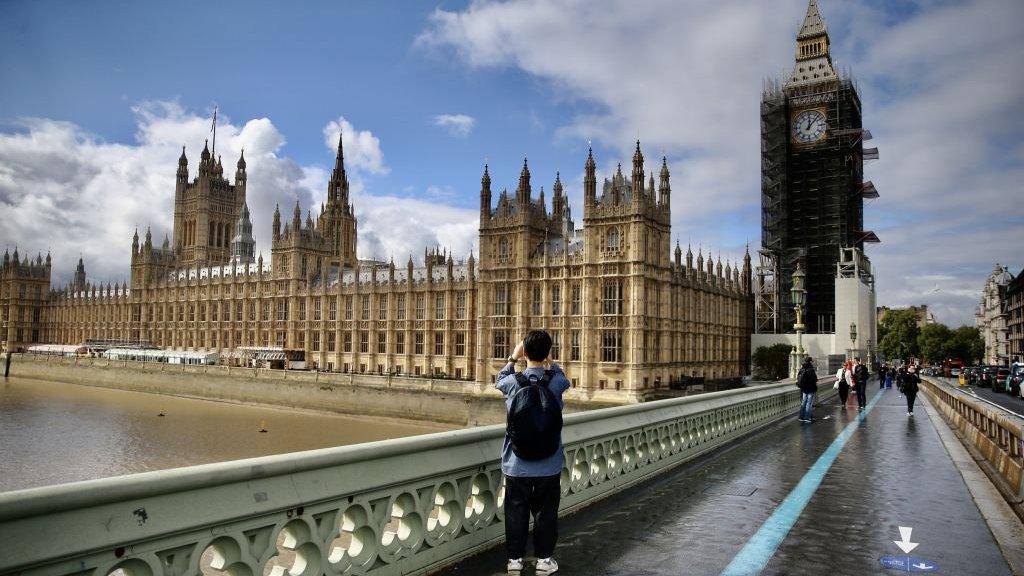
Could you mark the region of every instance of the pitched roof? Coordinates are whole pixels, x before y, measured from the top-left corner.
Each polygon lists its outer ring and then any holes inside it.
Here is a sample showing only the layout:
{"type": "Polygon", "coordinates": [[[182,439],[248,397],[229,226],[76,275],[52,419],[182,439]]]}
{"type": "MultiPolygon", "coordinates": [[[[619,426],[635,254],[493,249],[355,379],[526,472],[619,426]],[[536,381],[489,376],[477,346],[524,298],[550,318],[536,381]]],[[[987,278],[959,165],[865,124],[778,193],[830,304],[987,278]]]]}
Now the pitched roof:
{"type": "Polygon", "coordinates": [[[816,0],[809,0],[807,11],[801,28],[797,36],[798,39],[805,39],[826,33],[826,28],[825,23],[820,13],[816,0]]]}

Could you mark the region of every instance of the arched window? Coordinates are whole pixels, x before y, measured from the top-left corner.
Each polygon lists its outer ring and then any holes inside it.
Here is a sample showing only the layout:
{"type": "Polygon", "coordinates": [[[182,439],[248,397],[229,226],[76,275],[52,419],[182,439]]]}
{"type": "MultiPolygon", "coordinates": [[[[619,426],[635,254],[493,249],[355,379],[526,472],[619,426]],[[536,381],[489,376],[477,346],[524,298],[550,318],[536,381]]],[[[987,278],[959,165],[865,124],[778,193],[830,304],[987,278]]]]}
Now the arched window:
{"type": "Polygon", "coordinates": [[[511,246],[510,242],[508,238],[503,237],[499,239],[498,244],[498,258],[500,262],[507,262],[510,260],[511,252],[511,246]]]}
{"type": "Polygon", "coordinates": [[[605,245],[607,250],[612,251],[616,251],[620,250],[620,233],[618,228],[612,228],[607,231],[605,245]]]}

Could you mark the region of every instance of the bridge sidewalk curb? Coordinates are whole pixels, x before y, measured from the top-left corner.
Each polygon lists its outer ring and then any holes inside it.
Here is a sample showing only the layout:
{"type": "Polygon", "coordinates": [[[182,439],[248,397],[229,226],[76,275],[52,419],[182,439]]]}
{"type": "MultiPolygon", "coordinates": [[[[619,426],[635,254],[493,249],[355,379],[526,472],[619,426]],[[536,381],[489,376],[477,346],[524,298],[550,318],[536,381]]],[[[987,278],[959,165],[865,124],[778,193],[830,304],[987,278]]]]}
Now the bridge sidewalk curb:
{"type": "Polygon", "coordinates": [[[965,447],[958,434],[933,406],[930,398],[923,393],[919,398],[953,463],[962,477],[972,497],[1014,575],[1024,576],[1024,547],[1020,546],[1024,539],[1024,525],[1000,492],[981,468],[972,453],[965,447]]]}

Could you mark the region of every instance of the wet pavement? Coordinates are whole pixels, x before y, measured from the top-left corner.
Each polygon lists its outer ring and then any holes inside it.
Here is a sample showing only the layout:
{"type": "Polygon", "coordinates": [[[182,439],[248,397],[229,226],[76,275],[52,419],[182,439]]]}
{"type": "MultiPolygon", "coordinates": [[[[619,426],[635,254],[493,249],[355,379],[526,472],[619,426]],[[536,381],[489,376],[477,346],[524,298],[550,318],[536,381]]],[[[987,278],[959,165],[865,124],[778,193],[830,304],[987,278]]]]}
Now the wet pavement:
{"type": "MultiPolygon", "coordinates": [[[[807,489],[808,469],[822,467],[820,457],[840,442],[834,442],[852,422],[847,439],[802,509],[796,508],[792,527],[764,565],[747,566],[734,573],[850,575],[900,573],[882,566],[882,557],[890,556],[902,561],[908,557],[892,541],[901,539],[899,526],[913,528],[911,541],[919,544],[909,555],[937,568],[931,573],[997,576],[1011,573],[957,470],[941,442],[930,416],[920,405],[912,418],[907,416],[905,401],[894,388],[882,392],[869,384],[869,395],[882,394],[858,424],[855,404],[844,413],[835,399],[816,409],[816,423],[801,424],[794,419],[776,425],[723,450],[602,501],[560,521],[560,538],[556,553],[561,575],[647,576],[720,575],[777,509],[787,496],[807,489]]],[[[441,573],[447,575],[504,575],[505,558],[503,544],[470,558],[441,573]]],[[[532,567],[523,571],[523,576],[533,576],[532,567]]]]}

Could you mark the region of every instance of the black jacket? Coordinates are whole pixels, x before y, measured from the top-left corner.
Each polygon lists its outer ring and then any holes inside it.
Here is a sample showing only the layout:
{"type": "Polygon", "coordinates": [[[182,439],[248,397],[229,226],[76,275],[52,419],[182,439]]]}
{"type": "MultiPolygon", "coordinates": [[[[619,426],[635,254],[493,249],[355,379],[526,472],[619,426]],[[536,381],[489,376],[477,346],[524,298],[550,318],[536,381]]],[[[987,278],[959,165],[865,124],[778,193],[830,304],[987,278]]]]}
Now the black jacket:
{"type": "Polygon", "coordinates": [[[868,370],[866,366],[862,364],[854,366],[854,379],[857,384],[866,384],[869,378],[869,374],[868,370]]]}
{"type": "Polygon", "coordinates": [[[797,378],[797,385],[803,393],[815,393],[818,391],[817,382],[817,376],[813,366],[804,364],[800,369],[797,378]]]}
{"type": "Polygon", "coordinates": [[[921,381],[917,374],[908,372],[903,377],[903,382],[902,391],[906,394],[916,394],[918,390],[918,385],[921,381]]]}

